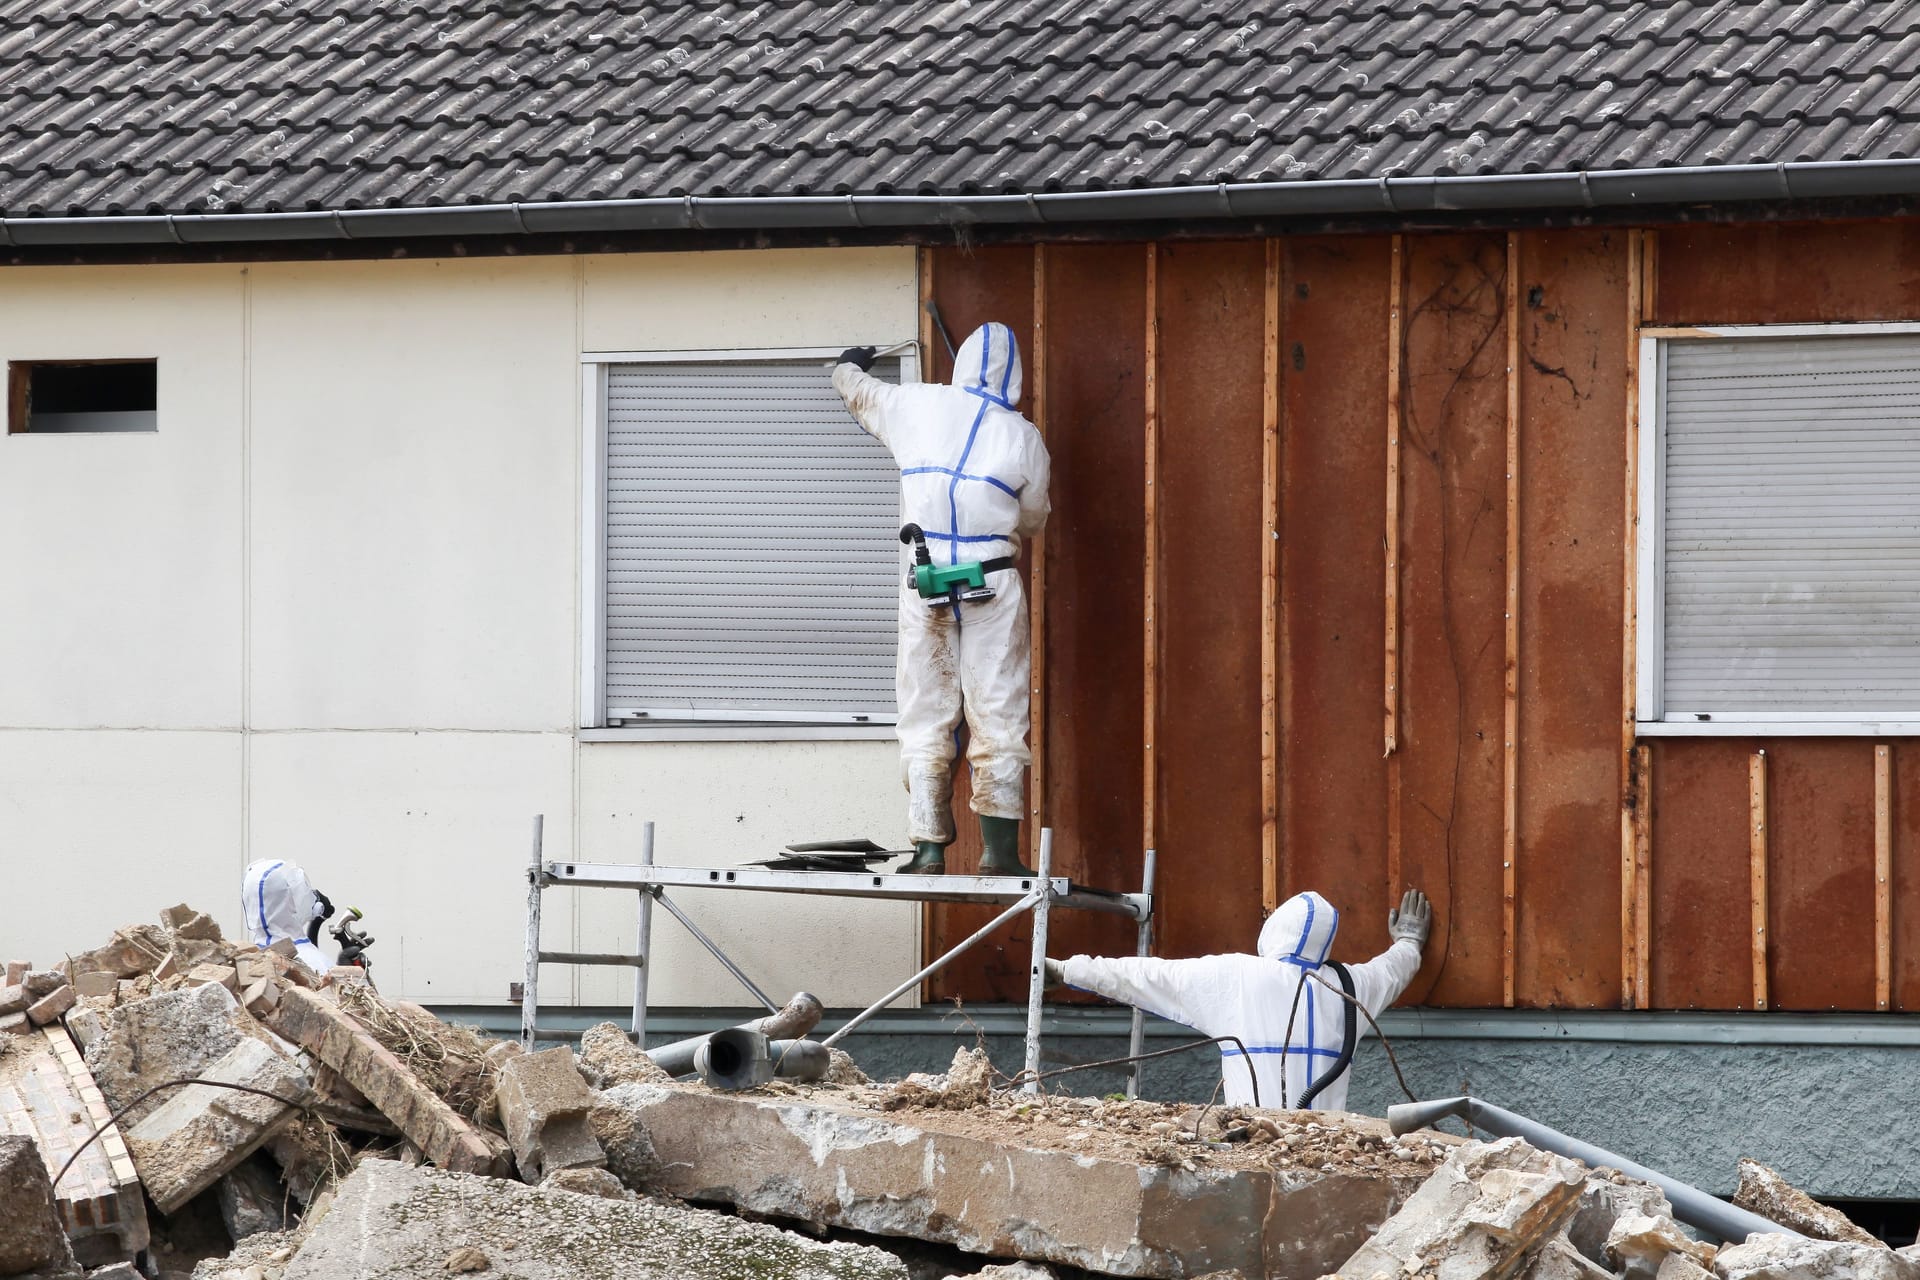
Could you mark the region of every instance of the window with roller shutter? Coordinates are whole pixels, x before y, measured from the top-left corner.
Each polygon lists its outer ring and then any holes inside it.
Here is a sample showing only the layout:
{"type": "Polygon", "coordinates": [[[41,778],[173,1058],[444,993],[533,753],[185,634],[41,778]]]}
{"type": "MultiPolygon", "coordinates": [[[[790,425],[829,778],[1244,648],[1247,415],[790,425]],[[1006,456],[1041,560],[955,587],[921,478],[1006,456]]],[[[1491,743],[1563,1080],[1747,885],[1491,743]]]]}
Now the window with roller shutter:
{"type": "MultiPolygon", "coordinates": [[[[858,427],[831,386],[822,354],[795,358],[775,358],[612,360],[597,367],[600,414],[598,634],[603,642],[594,696],[603,726],[696,722],[789,725],[887,725],[895,718],[894,661],[900,560],[897,469],[886,450],[858,427]]],[[[877,362],[874,375],[899,382],[902,361],[877,362]]]]}
{"type": "Polygon", "coordinates": [[[1638,713],[1641,732],[1871,733],[1920,722],[1920,333],[1913,325],[1736,327],[1660,332],[1642,338],[1638,713]]]}

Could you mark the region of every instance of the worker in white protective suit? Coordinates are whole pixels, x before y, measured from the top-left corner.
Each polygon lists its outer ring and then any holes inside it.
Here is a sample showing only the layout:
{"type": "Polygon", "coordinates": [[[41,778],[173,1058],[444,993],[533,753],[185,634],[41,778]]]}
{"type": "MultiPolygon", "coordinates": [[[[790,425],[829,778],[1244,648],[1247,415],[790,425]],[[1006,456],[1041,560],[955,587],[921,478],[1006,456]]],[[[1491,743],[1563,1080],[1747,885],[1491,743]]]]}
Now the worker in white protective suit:
{"type": "Polygon", "coordinates": [[[986,591],[963,592],[958,588],[928,597],[915,588],[911,565],[900,595],[897,667],[898,731],[915,856],[900,871],[923,874],[944,873],[946,848],[955,838],[951,809],[952,777],[962,715],[968,726],[973,808],[980,818],[984,849],[981,875],[1032,875],[1019,856],[1024,772],[1028,765],[1030,634],[1022,581],[1013,567],[1023,540],[1041,532],[1048,515],[1049,455],[1037,429],[1015,409],[1022,392],[1022,367],[1014,336],[1005,324],[987,323],[974,331],[957,351],[951,384],[891,384],[869,375],[874,349],[850,348],[832,370],[832,383],[862,427],[890,450],[902,473],[903,543],[916,531],[932,570],[979,563],[986,591]]]}
{"type": "Polygon", "coordinates": [[[1092,992],[1191,1027],[1208,1037],[1235,1036],[1245,1045],[1220,1045],[1227,1104],[1255,1105],[1250,1079],[1258,1082],[1258,1106],[1345,1110],[1353,1042],[1367,1024],[1356,1012],[1350,1019],[1344,991],[1374,1016],[1393,1002],[1417,973],[1431,925],[1431,906],[1423,893],[1410,889],[1389,916],[1390,948],[1370,961],[1345,967],[1328,959],[1339,924],[1338,911],[1320,894],[1306,891],[1288,899],[1267,919],[1259,936],[1256,955],[1228,954],[1189,959],[1073,957],[1045,962],[1047,982],[1092,992]]]}
{"type": "Polygon", "coordinates": [[[265,858],[248,866],[243,877],[242,908],[250,939],[262,950],[283,939],[292,941],[298,958],[313,972],[324,975],[334,964],[317,944],[321,924],[335,913],[330,900],[311,886],[303,869],[294,862],[265,858]]]}

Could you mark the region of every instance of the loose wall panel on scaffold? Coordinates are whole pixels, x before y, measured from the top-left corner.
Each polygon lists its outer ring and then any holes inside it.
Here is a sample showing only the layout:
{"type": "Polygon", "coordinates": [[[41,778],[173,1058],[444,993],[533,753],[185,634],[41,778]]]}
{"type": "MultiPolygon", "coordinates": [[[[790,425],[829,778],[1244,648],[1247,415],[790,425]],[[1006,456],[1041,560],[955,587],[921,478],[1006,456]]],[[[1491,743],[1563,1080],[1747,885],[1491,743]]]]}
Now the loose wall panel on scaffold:
{"type": "MultiPolygon", "coordinates": [[[[1031,345],[1033,251],[1025,246],[934,250],[923,258],[930,271],[931,295],[956,346],[975,328],[991,320],[1011,327],[1025,357],[1031,345]]],[[[931,984],[935,998],[947,994],[950,984],[982,981],[983,974],[1024,991],[1031,935],[1017,926],[1004,929],[982,943],[931,984]]],[[[977,820],[969,807],[970,779],[964,758],[956,762],[953,806],[957,838],[947,855],[949,871],[970,872],[977,866],[981,850],[977,820]]],[[[943,906],[928,908],[925,950],[937,955],[989,920],[994,912],[986,907],[943,906]]],[[[948,381],[953,365],[936,331],[930,344],[927,380],[948,381]]],[[[1024,411],[1032,397],[1028,387],[1019,406],[1024,411]]]]}
{"type": "Polygon", "coordinates": [[[1157,266],[1159,438],[1157,520],[1157,768],[1156,841],[1166,890],[1157,927],[1160,954],[1189,955],[1252,948],[1261,924],[1261,690],[1265,247],[1262,240],[1162,245],[1157,266]]]}
{"type": "Polygon", "coordinates": [[[1619,826],[1624,554],[1623,514],[1626,341],[1626,235],[1618,231],[1524,232],[1519,239],[1520,551],[1516,1003],[1523,1007],[1615,1007],[1620,999],[1619,826]]]}
{"type": "Polygon", "coordinates": [[[1390,252],[1388,237],[1283,240],[1280,340],[1280,602],[1278,671],[1280,686],[1280,893],[1317,889],[1344,909],[1335,956],[1348,961],[1368,958],[1387,946],[1385,913],[1388,896],[1402,887],[1386,883],[1386,769],[1382,754],[1381,700],[1385,604],[1383,599],[1390,252]]]}
{"type": "Polygon", "coordinates": [[[1503,802],[1506,376],[1504,235],[1408,237],[1401,432],[1399,818],[1402,879],[1425,890],[1434,902],[1436,921],[1427,974],[1408,993],[1414,1001],[1488,1007],[1502,1003],[1503,802]]]}

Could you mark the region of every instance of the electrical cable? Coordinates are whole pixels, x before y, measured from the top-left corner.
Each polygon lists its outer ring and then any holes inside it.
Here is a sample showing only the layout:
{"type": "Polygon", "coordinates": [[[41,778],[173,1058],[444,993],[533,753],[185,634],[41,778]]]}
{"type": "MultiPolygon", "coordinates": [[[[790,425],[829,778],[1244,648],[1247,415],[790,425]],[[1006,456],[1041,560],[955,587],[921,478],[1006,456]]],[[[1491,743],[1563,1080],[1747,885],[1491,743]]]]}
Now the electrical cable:
{"type": "Polygon", "coordinates": [[[1260,1107],[1259,1088],[1251,1057],[1242,1041],[1236,1036],[1224,1035],[1193,1041],[1165,1049],[1069,1066],[1029,1076],[1024,1069],[1009,1079],[1011,1085],[1034,1083],[1065,1074],[1105,1067],[1121,1066],[1131,1063],[1185,1052],[1204,1046],[1230,1042],[1239,1048],[1248,1069],[1255,1107],[1260,1107]]]}
{"type": "Polygon", "coordinates": [[[56,1187],[82,1153],[97,1139],[127,1114],[151,1096],[166,1089],[194,1085],[202,1085],[258,1095],[299,1109],[310,1114],[318,1114],[311,1103],[283,1096],[261,1088],[229,1082],[195,1077],[167,1081],[156,1085],[142,1093],[117,1111],[98,1127],[75,1149],[52,1179],[52,1185],[56,1187]]]}

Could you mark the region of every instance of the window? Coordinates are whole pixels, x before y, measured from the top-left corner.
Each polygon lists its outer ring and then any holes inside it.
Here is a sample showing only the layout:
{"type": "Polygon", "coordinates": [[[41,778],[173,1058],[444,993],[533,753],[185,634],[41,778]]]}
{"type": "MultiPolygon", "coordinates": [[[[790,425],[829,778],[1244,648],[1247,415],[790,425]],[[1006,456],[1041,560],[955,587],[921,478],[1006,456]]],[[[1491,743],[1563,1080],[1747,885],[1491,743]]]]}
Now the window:
{"type": "Polygon", "coordinates": [[[157,363],[153,360],[97,360],[12,362],[9,366],[9,433],[16,434],[131,432],[157,431],[157,363]]]}
{"type": "Polygon", "coordinates": [[[1638,718],[1645,733],[1881,733],[1920,727],[1920,325],[1738,327],[1644,332],[1641,349],[1638,718]]]}
{"type": "MultiPolygon", "coordinates": [[[[588,625],[582,723],[589,727],[686,723],[836,726],[890,725],[895,717],[894,666],[899,565],[898,473],[887,451],[855,424],[827,377],[833,350],[591,357],[588,363],[588,625]]],[[[896,382],[914,370],[893,358],[875,364],[874,374],[896,382]]]]}

